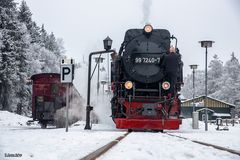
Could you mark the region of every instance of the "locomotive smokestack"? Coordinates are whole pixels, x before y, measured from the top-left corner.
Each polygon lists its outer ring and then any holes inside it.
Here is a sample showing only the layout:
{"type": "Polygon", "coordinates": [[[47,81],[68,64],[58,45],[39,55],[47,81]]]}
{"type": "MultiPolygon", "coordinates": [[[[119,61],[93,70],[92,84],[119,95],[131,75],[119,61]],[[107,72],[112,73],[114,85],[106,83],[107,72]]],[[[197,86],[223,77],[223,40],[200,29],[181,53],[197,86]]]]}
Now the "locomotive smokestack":
{"type": "Polygon", "coordinates": [[[150,10],[150,8],[152,4],[152,0],[143,0],[143,6],[142,4],[143,9],[142,7],[143,11],[143,18],[142,23],[145,24],[149,24],[150,10]]]}

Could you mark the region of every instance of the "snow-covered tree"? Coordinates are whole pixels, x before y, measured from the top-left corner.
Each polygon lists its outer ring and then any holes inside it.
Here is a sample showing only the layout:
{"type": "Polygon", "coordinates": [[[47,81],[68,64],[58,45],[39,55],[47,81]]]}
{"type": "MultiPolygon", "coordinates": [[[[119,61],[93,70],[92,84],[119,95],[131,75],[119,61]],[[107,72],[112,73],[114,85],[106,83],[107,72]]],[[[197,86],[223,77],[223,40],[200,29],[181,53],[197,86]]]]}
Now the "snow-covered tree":
{"type": "Polygon", "coordinates": [[[32,14],[29,9],[29,8],[26,3],[25,1],[22,1],[19,9],[18,16],[19,21],[24,23],[26,26],[28,30],[32,27],[32,17],[31,19],[32,14]]]}
{"type": "Polygon", "coordinates": [[[31,37],[31,43],[39,43],[40,41],[40,29],[36,24],[36,23],[32,21],[32,14],[30,10],[25,1],[22,1],[19,9],[18,16],[19,21],[25,24],[29,33],[31,37]]]}
{"type": "MultiPolygon", "coordinates": [[[[234,103],[235,100],[240,99],[240,65],[238,60],[233,53],[230,60],[225,63],[223,66],[223,62],[219,59],[217,55],[214,55],[213,59],[210,63],[208,73],[208,95],[214,98],[216,98],[230,103],[234,103]]],[[[205,93],[205,72],[203,71],[197,71],[195,75],[195,95],[197,96],[206,94],[205,93]]],[[[192,90],[192,75],[188,75],[184,80],[184,86],[182,90],[182,93],[185,98],[192,98],[193,91],[192,90]]]]}
{"type": "MultiPolygon", "coordinates": [[[[206,72],[198,70],[196,71],[195,72],[195,97],[199,96],[204,95],[205,91],[205,78],[204,73],[206,72]]],[[[193,75],[191,74],[184,78],[184,87],[182,89],[182,94],[185,98],[189,99],[193,97],[193,75]]]]}
{"type": "Polygon", "coordinates": [[[0,7],[0,109],[5,110],[12,111],[21,114],[29,115],[31,111],[31,92],[30,87],[26,83],[27,78],[34,74],[45,72],[59,72],[60,59],[61,59],[64,53],[64,49],[63,44],[61,40],[56,39],[53,33],[49,35],[45,29],[43,24],[41,30],[37,25],[31,18],[32,15],[25,1],[22,2],[18,10],[13,0],[1,0],[0,7]]]}
{"type": "Polygon", "coordinates": [[[2,10],[4,8],[12,9],[16,9],[16,2],[15,4],[14,0],[1,0],[0,6],[2,10]]]}
{"type": "Polygon", "coordinates": [[[224,67],[224,72],[228,74],[228,76],[232,78],[232,79],[236,81],[237,80],[240,73],[240,65],[238,59],[235,57],[234,52],[231,54],[231,59],[228,61],[226,63],[224,67]]]}
{"type": "Polygon", "coordinates": [[[0,5],[0,14],[1,18],[0,20],[1,44],[0,53],[1,59],[0,70],[1,74],[0,78],[1,84],[1,93],[0,98],[1,102],[1,108],[12,111],[21,111],[21,109],[18,109],[18,106],[22,106],[21,101],[19,101],[19,97],[17,94],[21,92],[22,88],[24,85],[23,81],[20,79],[24,79],[26,75],[23,70],[27,66],[26,57],[26,49],[28,48],[27,35],[26,28],[18,21],[17,16],[17,12],[16,5],[10,0],[9,2],[3,1],[4,3],[0,5]]]}
{"type": "Polygon", "coordinates": [[[44,24],[42,24],[40,31],[40,42],[41,46],[45,47],[45,46],[47,39],[48,36],[44,26],[44,24]]]}
{"type": "Polygon", "coordinates": [[[213,59],[210,63],[209,68],[210,68],[208,72],[208,95],[210,95],[218,90],[222,83],[223,67],[223,62],[220,60],[219,59],[217,55],[216,54],[213,57],[213,59]]]}
{"type": "Polygon", "coordinates": [[[234,103],[235,100],[239,99],[240,95],[240,81],[239,77],[240,73],[240,65],[238,60],[235,56],[233,52],[229,61],[227,61],[223,68],[223,72],[220,83],[221,84],[216,92],[212,94],[213,97],[218,98],[222,100],[224,100],[230,103],[234,103]]]}

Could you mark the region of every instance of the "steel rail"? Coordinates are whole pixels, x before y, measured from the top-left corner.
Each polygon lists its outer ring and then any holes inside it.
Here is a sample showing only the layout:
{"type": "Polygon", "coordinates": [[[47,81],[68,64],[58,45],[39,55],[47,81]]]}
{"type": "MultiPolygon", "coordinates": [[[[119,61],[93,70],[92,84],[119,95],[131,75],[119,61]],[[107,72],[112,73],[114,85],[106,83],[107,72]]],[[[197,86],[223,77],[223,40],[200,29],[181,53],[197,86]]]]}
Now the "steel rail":
{"type": "Polygon", "coordinates": [[[94,160],[98,158],[99,157],[104,154],[112,148],[117,144],[129,134],[131,132],[128,132],[123,135],[119,137],[105,145],[92,152],[84,157],[79,160],[94,160]]]}
{"type": "Polygon", "coordinates": [[[191,140],[191,139],[175,135],[165,132],[164,133],[170,136],[180,138],[186,140],[188,140],[195,143],[210,147],[212,147],[219,150],[226,151],[230,153],[235,154],[239,156],[240,156],[240,151],[235,150],[220,146],[212,144],[210,144],[208,143],[195,140],[191,140]]]}

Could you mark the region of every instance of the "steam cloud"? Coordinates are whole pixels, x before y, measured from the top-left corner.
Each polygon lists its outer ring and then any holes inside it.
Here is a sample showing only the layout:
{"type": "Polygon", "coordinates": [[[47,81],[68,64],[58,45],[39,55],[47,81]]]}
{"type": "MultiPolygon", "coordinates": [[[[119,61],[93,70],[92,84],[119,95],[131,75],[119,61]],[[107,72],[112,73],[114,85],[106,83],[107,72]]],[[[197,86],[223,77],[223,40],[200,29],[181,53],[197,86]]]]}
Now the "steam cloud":
{"type": "MultiPolygon", "coordinates": [[[[69,125],[70,125],[80,120],[86,119],[85,118],[85,112],[84,101],[82,97],[77,91],[75,88],[73,88],[72,95],[68,96],[71,97],[71,104],[69,110],[69,115],[68,119],[69,121],[69,125]]],[[[57,110],[55,115],[54,117],[56,126],[59,128],[65,127],[66,113],[66,107],[64,107],[62,108],[57,110]]]]}
{"type": "Polygon", "coordinates": [[[152,4],[152,0],[143,0],[143,6],[142,4],[143,14],[143,19],[142,23],[145,24],[149,23],[150,12],[150,8],[152,4]]]}

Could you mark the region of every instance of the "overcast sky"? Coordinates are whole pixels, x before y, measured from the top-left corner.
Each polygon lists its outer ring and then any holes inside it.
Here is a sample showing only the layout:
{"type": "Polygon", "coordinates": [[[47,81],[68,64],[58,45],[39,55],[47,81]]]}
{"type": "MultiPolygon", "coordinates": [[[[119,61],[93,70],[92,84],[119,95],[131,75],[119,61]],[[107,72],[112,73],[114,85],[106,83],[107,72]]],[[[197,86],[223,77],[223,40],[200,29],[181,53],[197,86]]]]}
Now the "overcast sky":
{"type": "MultiPolygon", "coordinates": [[[[65,43],[66,55],[75,59],[79,62],[82,61],[83,55],[87,56],[89,52],[103,49],[102,41],[106,36],[110,36],[113,40],[113,47],[118,51],[119,47],[122,42],[126,30],[130,28],[143,28],[143,0],[57,0],[25,0],[33,13],[33,19],[37,22],[39,26],[44,23],[48,32],[54,32],[55,36],[63,39],[65,43]]],[[[207,39],[216,41],[213,48],[209,49],[209,61],[216,53],[224,62],[230,58],[230,54],[234,51],[236,56],[240,59],[240,4],[239,0],[152,0],[150,7],[149,22],[156,28],[162,28],[167,29],[178,38],[178,46],[183,57],[185,75],[190,73],[189,64],[199,64],[199,69],[204,69],[205,59],[205,50],[201,48],[198,41],[207,39]]]]}

